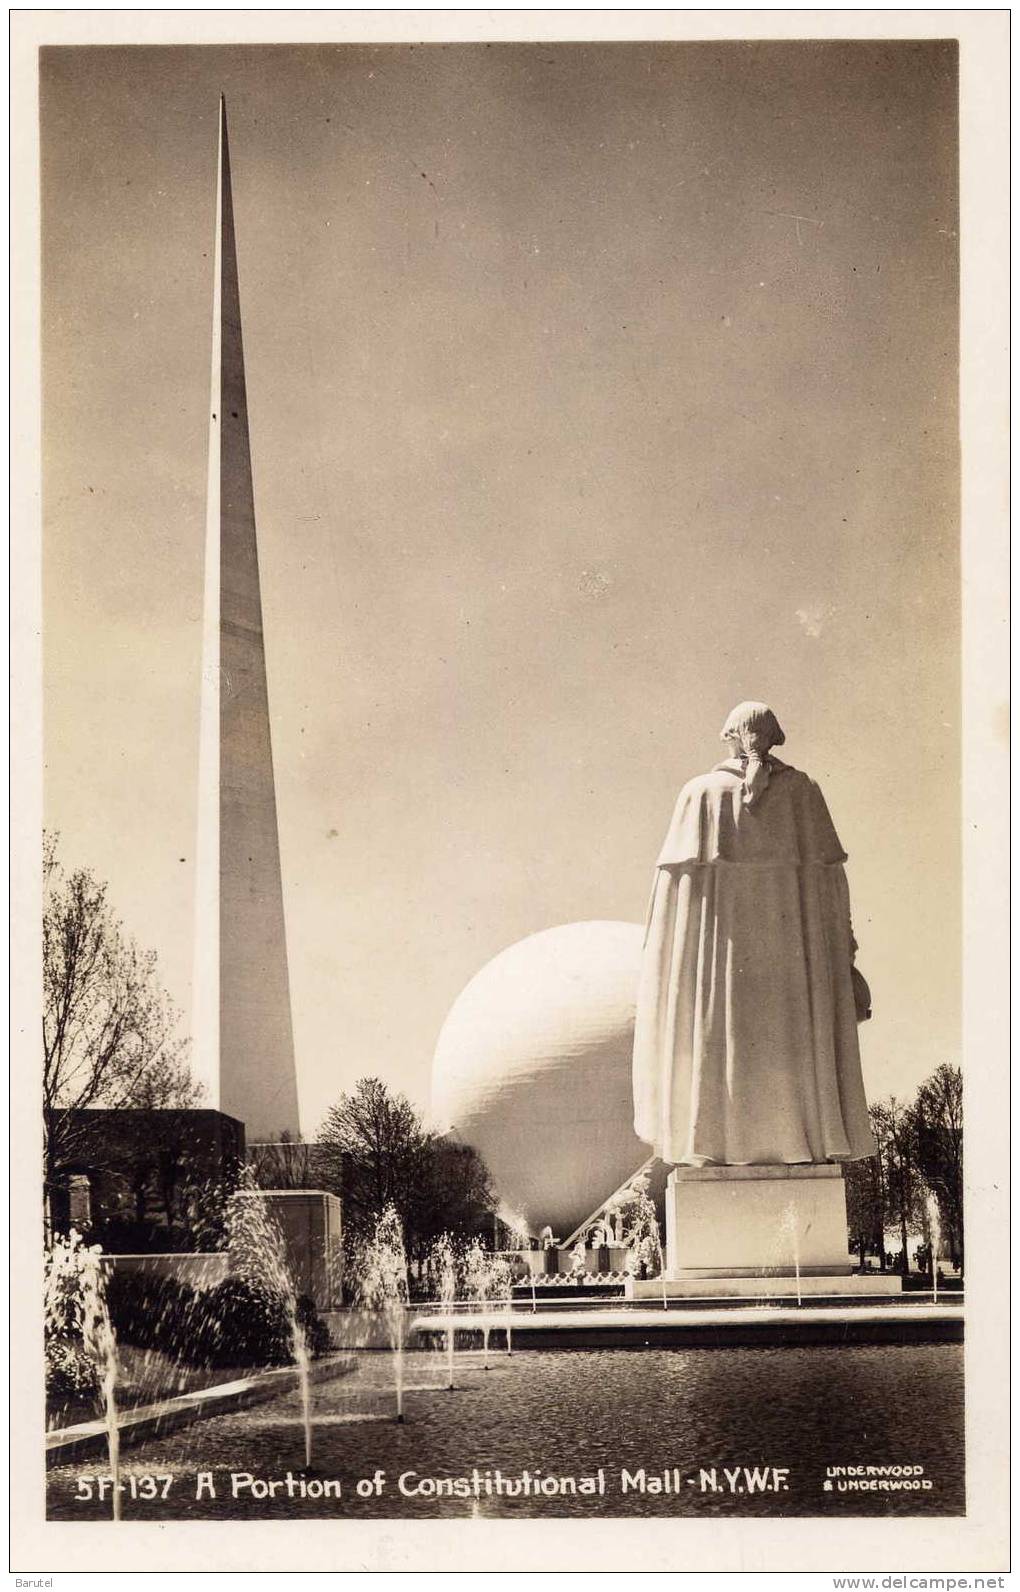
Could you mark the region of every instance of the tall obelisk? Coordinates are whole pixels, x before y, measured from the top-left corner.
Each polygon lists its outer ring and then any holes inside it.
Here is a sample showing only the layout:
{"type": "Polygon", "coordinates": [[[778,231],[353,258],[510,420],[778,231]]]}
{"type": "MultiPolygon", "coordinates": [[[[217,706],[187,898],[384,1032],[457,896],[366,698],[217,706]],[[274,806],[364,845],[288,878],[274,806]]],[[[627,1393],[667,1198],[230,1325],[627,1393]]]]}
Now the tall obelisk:
{"type": "Polygon", "coordinates": [[[297,1134],[299,1122],[269,711],[226,111],[221,97],[216,228],[198,825],[196,950],[193,1021],[196,1074],[208,1081],[219,1080],[219,1109],[244,1121],[249,1142],[297,1134]]]}

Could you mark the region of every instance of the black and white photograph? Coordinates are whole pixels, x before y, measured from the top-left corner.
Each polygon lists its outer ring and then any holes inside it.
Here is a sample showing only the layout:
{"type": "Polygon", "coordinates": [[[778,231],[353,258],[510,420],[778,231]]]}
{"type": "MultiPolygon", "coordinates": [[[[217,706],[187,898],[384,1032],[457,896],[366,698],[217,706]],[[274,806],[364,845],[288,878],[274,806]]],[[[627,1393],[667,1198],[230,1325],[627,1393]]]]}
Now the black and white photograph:
{"type": "MultiPolygon", "coordinates": [[[[797,1529],[923,1523],[946,1549],[985,1506],[968,1445],[972,1329],[1004,1353],[1005,1307],[982,1308],[988,1254],[996,1245],[969,1192],[990,1100],[1007,1092],[1006,1051],[968,1041],[968,739],[986,720],[967,713],[966,442],[961,445],[961,282],[969,250],[961,178],[961,37],[950,13],[899,13],[890,31],[785,26],[612,38],[519,26],[472,37],[315,33],[302,41],[236,12],[233,37],[146,36],[41,43],[34,55],[38,158],[38,783],[27,921],[40,1013],[15,1055],[35,1296],[32,1354],[45,1362],[34,1436],[44,1527],[103,1526],[107,1567],[135,1526],[278,1524],[300,1569],[302,1526],[334,1531],[333,1567],[347,1564],[353,1523],[471,1524],[469,1566],[504,1568],[490,1529],[557,1521],[581,1568],[620,1567],[590,1532],[631,1521],[673,1531],[654,1568],[684,1568],[689,1523],[787,1523],[788,1568],[802,1568],[797,1529]]],[[[1002,1521],[965,1568],[1009,1569],[1002,1521]]],[[[986,12],[987,38],[1008,39],[1008,15],[986,12]]],[[[980,930],[1005,932],[990,898],[980,930]]]]}

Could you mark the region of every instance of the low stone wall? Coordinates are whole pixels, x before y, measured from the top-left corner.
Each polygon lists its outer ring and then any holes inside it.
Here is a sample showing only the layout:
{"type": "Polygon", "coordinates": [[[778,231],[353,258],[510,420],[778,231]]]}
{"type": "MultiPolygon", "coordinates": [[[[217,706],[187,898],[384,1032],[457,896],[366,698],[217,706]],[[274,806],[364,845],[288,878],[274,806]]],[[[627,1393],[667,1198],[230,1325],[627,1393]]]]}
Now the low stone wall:
{"type": "Polygon", "coordinates": [[[162,1278],[171,1277],[200,1291],[214,1287],[225,1279],[229,1272],[229,1255],[225,1252],[159,1252],[146,1254],[104,1255],[104,1263],[110,1270],[120,1274],[152,1276],[162,1278]]]}
{"type": "MultiPolygon", "coordinates": [[[[248,1377],[170,1397],[149,1405],[118,1411],[118,1429],[122,1448],[160,1436],[201,1419],[232,1412],[270,1399],[299,1385],[299,1374],[293,1365],[252,1372],[248,1377]]],[[[48,1431],[45,1438],[45,1459],[47,1468],[88,1459],[103,1459],[108,1453],[108,1436],[104,1420],[95,1421],[48,1431]]],[[[352,1362],[343,1356],[334,1355],[312,1363],[309,1380],[314,1384],[347,1374],[352,1368],[352,1362]]]]}
{"type": "MultiPolygon", "coordinates": [[[[320,1318],[327,1325],[334,1350],[392,1350],[391,1324],[382,1313],[353,1308],[320,1312],[320,1318]]],[[[476,1320],[480,1314],[490,1318],[502,1332],[508,1315],[496,1305],[478,1306],[460,1301],[452,1312],[456,1320],[458,1332],[481,1332],[476,1320]]],[[[404,1322],[403,1333],[405,1347],[421,1348],[425,1345],[412,1334],[413,1323],[424,1313],[443,1310],[439,1302],[410,1304],[403,1307],[404,1322]]],[[[516,1324],[517,1312],[510,1317],[516,1324]]]]}
{"type": "MultiPolygon", "coordinates": [[[[381,1314],[355,1308],[319,1311],[320,1317],[329,1330],[331,1342],[335,1349],[388,1349],[392,1347],[389,1323],[381,1314]]],[[[405,1311],[405,1337],[410,1322],[417,1312],[418,1307],[406,1306],[405,1311]]]]}

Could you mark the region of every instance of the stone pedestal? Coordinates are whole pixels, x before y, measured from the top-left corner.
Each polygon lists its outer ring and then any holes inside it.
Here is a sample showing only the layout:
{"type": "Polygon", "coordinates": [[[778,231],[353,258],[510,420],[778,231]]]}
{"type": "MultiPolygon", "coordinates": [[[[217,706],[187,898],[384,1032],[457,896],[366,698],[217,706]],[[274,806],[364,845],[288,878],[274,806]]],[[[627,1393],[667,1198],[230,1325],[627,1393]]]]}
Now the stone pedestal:
{"type": "Polygon", "coordinates": [[[283,1237],[286,1261],[297,1295],[307,1295],[321,1312],[342,1305],[341,1202],[336,1195],[324,1191],[296,1189],[278,1190],[242,1191],[235,1195],[235,1199],[256,1199],[263,1202],[270,1218],[278,1227],[283,1237]]]}
{"type": "Polygon", "coordinates": [[[841,1166],[832,1164],[810,1165],[677,1167],[669,1176],[666,1193],[667,1279],[676,1280],[794,1277],[799,1268],[800,1278],[847,1277],[853,1269],[849,1255],[845,1191],[841,1166]]]}

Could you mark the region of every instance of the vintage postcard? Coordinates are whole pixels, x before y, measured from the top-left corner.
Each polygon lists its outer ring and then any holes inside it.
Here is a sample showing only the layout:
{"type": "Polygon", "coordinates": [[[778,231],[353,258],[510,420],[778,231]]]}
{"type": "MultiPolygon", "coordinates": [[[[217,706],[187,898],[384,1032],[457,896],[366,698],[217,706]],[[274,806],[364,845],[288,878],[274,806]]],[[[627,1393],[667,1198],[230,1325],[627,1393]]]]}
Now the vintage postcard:
{"type": "Polygon", "coordinates": [[[32,400],[15,420],[15,975],[16,1354],[32,1370],[15,1404],[17,1572],[154,1567],[197,1569],[963,1570],[995,1585],[1008,1566],[1003,1395],[1007,1361],[1003,821],[991,792],[1006,780],[1004,653],[1005,12],[287,13],[18,13],[15,19],[16,373],[32,400]]]}

